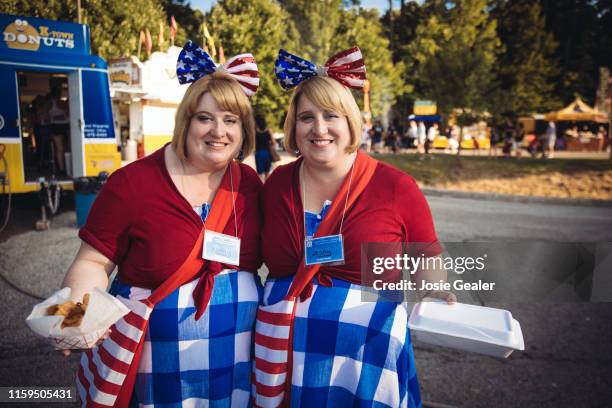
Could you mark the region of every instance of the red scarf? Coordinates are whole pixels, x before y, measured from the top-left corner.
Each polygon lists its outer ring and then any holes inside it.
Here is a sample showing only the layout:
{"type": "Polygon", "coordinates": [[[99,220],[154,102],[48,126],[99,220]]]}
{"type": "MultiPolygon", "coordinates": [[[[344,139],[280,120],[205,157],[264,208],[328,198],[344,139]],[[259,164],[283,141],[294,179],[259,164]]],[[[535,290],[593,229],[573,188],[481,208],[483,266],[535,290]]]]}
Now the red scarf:
{"type": "MultiPolygon", "coordinates": [[[[154,306],[168,296],[176,289],[200,275],[200,278],[193,292],[194,303],[197,309],[195,319],[199,319],[205,311],[211,296],[214,283],[214,278],[221,270],[221,266],[218,262],[206,261],[202,259],[202,245],[205,233],[203,228],[192,250],[179,269],[150,295],[146,303],[154,306]]],[[[239,165],[232,160],[222,180],[212,204],[210,212],[206,220],[206,230],[222,233],[233,212],[235,192],[239,190],[241,177],[239,165]]],[[[114,406],[119,407],[127,407],[131,398],[135,382],[145,337],[144,333],[135,351],[135,355],[114,406]]],[[[148,322],[144,322],[143,332],[145,331],[148,322]]],[[[114,330],[111,336],[119,331],[114,330]]]]}
{"type": "MultiPolygon", "coordinates": [[[[304,241],[303,207],[301,196],[299,178],[299,168],[303,159],[299,160],[277,169],[264,188],[263,207],[265,220],[262,239],[264,256],[272,278],[289,276],[303,269],[304,241]]],[[[345,224],[351,217],[351,208],[366,187],[375,172],[378,162],[366,154],[359,151],[355,159],[352,180],[349,193],[350,173],[346,176],[323,221],[317,230],[315,237],[339,233],[339,228],[344,209],[347,192],[349,192],[345,218],[345,224]]],[[[360,283],[361,279],[360,269],[352,270],[343,265],[331,267],[317,265],[306,268],[307,272],[294,280],[293,287],[298,288],[303,284],[304,288],[297,293],[307,298],[312,291],[312,278],[316,276],[319,283],[330,286],[332,276],[355,283],[360,283]]]]}

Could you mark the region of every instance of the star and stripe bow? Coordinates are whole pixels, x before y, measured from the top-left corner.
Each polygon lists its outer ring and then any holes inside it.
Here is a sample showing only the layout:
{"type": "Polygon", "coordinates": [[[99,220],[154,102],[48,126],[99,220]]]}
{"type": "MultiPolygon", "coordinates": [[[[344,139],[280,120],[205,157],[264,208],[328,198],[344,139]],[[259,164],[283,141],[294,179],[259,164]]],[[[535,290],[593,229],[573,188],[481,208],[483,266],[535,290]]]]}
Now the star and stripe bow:
{"type": "Polygon", "coordinates": [[[206,75],[219,71],[224,72],[238,81],[247,96],[251,96],[255,94],[259,85],[259,73],[257,65],[252,54],[248,53],[238,55],[231,58],[224,64],[215,64],[209,54],[199,47],[193,42],[189,40],[180,52],[177,62],[177,76],[179,83],[184,84],[194,82],[206,75]]]}
{"type": "Polygon", "coordinates": [[[318,67],[313,63],[281,49],[275,62],[275,74],[280,85],[287,90],[293,88],[303,81],[317,75],[328,76],[335,79],[345,86],[351,88],[358,89],[362,89],[364,85],[366,77],[366,69],[361,51],[357,46],[341,52],[331,57],[323,66],[318,67]]]}

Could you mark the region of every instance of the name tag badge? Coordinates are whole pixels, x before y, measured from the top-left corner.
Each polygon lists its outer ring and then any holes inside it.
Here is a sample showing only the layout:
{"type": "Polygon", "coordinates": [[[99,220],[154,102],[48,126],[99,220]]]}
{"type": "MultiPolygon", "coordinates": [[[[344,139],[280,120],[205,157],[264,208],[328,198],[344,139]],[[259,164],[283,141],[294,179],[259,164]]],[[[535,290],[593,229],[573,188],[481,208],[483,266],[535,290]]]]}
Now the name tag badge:
{"type": "Polygon", "coordinates": [[[304,248],[305,246],[305,265],[324,264],[340,264],[344,263],[343,239],[341,234],[333,235],[315,238],[306,238],[304,248]]]}
{"type": "Polygon", "coordinates": [[[204,237],[202,257],[207,260],[215,261],[223,263],[237,266],[239,265],[240,251],[240,239],[236,237],[208,230],[206,230],[204,237]]]}

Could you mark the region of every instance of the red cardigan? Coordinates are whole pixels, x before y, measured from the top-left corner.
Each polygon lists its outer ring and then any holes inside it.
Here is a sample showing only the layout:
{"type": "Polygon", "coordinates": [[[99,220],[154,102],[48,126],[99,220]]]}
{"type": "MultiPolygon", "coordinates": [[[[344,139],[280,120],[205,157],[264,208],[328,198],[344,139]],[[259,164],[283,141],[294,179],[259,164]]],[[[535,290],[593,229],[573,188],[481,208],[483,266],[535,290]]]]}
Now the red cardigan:
{"type": "MultiPolygon", "coordinates": [[[[410,176],[387,164],[379,162],[370,182],[351,208],[347,208],[342,231],[344,241],[345,261],[343,265],[323,266],[319,273],[357,283],[361,283],[362,243],[399,243],[376,251],[378,256],[384,253],[390,257],[399,252],[402,242],[426,243],[418,247],[429,256],[441,253],[430,210],[424,195],[410,176]]],[[[274,171],[264,186],[261,205],[264,217],[264,223],[262,231],[262,256],[272,278],[287,277],[295,273],[303,256],[304,227],[303,222],[303,210],[299,180],[299,166],[301,159],[289,164],[281,166],[274,171]]],[[[362,283],[370,284],[369,280],[362,283]]]]}
{"type": "MultiPolygon", "coordinates": [[[[121,282],[139,287],[154,289],[168,277],[175,272],[193,248],[202,226],[202,220],[179,192],[171,179],[164,162],[164,147],[150,155],[114,172],[96,198],[85,225],[79,232],[79,237],[118,265],[118,275],[121,282]]],[[[238,235],[241,239],[240,269],[255,272],[261,264],[259,241],[261,222],[258,199],[262,184],[256,173],[249,166],[240,164],[241,178],[240,189],[236,193],[236,217],[238,225],[238,235]]],[[[235,236],[233,212],[223,233],[235,236]]]]}

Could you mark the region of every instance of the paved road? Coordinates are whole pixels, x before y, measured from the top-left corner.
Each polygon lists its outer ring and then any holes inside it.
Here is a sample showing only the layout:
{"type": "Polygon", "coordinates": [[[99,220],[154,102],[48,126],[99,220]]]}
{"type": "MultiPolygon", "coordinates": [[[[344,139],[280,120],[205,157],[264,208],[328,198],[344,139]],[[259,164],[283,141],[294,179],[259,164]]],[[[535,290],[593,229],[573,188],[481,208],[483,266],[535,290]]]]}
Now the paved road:
{"type": "MultiPolygon", "coordinates": [[[[458,352],[417,344],[415,352],[424,399],[456,406],[489,407],[604,407],[612,404],[612,303],[545,303],[526,302],[496,305],[510,310],[521,324],[526,346],[525,352],[512,354],[509,359],[503,360],[458,352]]],[[[536,240],[570,242],[612,242],[612,209],[572,206],[516,203],[437,197],[428,197],[441,241],[505,241],[536,240]]]]}
{"type": "Polygon", "coordinates": [[[566,242],[601,242],[612,241],[612,208],[523,203],[440,197],[427,197],[430,205],[440,241],[467,241],[490,240],[513,241],[522,240],[540,240],[566,242]]]}
{"type": "MultiPolygon", "coordinates": [[[[521,323],[527,348],[523,353],[515,352],[509,359],[503,360],[418,344],[415,348],[417,366],[424,400],[452,406],[479,407],[519,407],[611,406],[612,399],[612,303],[578,303],[539,304],[532,302],[505,305],[521,323]]],[[[612,210],[599,208],[481,201],[439,197],[429,197],[440,239],[444,241],[540,239],[554,241],[612,241],[612,210]]],[[[51,231],[37,232],[29,230],[36,217],[36,207],[18,201],[11,226],[0,238],[0,270],[17,287],[44,297],[59,287],[62,276],[78,246],[74,212],[67,208],[55,218],[51,231]]],[[[67,386],[71,384],[78,357],[74,356],[66,359],[49,349],[45,342],[31,335],[23,321],[37,300],[23,294],[0,279],[0,331],[4,334],[0,339],[0,386],[28,385],[67,386]]]]}

